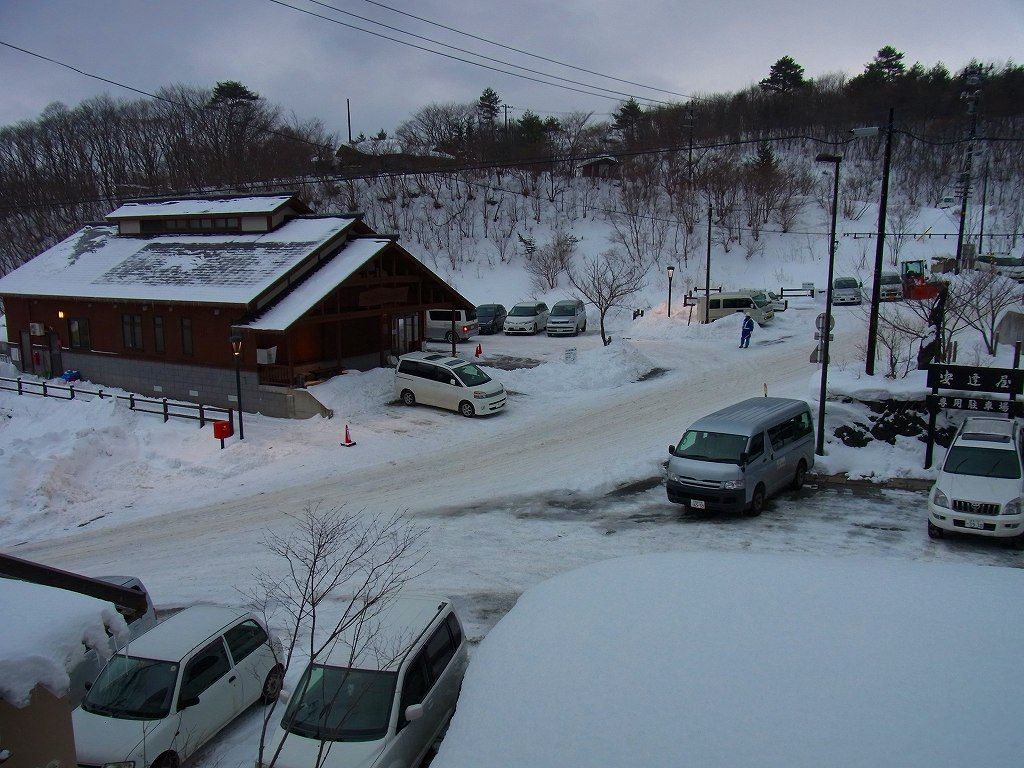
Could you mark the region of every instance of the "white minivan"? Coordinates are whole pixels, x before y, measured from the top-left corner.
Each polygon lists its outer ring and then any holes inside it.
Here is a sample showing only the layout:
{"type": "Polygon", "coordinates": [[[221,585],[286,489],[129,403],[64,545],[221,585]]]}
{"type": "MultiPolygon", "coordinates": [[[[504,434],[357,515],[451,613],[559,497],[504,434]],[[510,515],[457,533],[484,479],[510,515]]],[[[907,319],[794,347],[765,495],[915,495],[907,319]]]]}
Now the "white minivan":
{"type": "Polygon", "coordinates": [[[493,380],[476,365],[465,360],[433,352],[411,352],[401,357],[396,367],[394,389],[396,397],[409,407],[418,403],[436,406],[456,411],[467,417],[491,414],[503,408],[508,400],[502,384],[493,380]]]}
{"type": "Polygon", "coordinates": [[[966,419],[951,444],[929,497],[928,534],[933,538],[939,538],[946,532],[968,533],[991,537],[1014,538],[1016,544],[1024,544],[1024,484],[1022,480],[1022,456],[1024,450],[1019,423],[1003,418],[972,417],[966,419]]]}
{"type": "Polygon", "coordinates": [[[480,329],[479,323],[475,309],[438,309],[426,310],[425,338],[436,340],[442,339],[449,343],[462,341],[478,334],[480,329]]]}
{"type": "Polygon", "coordinates": [[[462,627],[449,601],[445,598],[399,597],[373,620],[372,630],[362,626],[364,637],[361,641],[354,630],[345,631],[336,643],[305,670],[275,732],[270,734],[263,761],[276,754],[276,768],[414,768],[443,734],[454,712],[468,660],[462,627]]]}

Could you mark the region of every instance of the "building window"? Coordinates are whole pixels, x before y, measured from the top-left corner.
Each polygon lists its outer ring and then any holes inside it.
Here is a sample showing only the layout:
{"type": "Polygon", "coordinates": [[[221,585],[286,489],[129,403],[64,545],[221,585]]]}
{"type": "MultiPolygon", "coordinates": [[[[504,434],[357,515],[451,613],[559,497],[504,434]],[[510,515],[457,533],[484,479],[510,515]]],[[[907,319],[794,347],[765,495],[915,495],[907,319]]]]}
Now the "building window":
{"type": "Polygon", "coordinates": [[[241,217],[205,217],[203,218],[175,219],[140,219],[140,233],[147,234],[203,232],[208,233],[218,231],[237,231],[241,229],[241,217]]]}
{"type": "Polygon", "coordinates": [[[164,335],[164,328],[163,317],[157,316],[153,318],[154,328],[154,344],[155,352],[161,354],[165,352],[164,335]]]}
{"type": "Polygon", "coordinates": [[[142,315],[122,315],[123,334],[124,346],[126,350],[143,350],[142,315]]]}
{"type": "Polygon", "coordinates": [[[91,349],[91,343],[89,331],[89,324],[88,320],[80,319],[71,319],[69,322],[69,329],[70,347],[73,349],[91,349]]]}
{"type": "Polygon", "coordinates": [[[181,318],[181,332],[182,350],[183,354],[191,356],[194,352],[193,347],[192,324],[190,318],[181,318]]]}

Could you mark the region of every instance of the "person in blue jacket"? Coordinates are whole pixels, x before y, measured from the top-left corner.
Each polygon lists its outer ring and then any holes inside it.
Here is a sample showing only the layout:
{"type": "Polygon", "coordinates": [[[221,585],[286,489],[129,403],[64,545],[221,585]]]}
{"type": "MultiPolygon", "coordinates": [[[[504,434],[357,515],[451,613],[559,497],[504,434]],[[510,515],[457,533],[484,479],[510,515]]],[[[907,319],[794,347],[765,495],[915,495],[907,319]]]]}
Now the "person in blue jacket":
{"type": "Polygon", "coordinates": [[[754,320],[746,313],[742,325],[740,345],[740,348],[748,348],[749,346],[750,338],[754,328],[754,320]]]}

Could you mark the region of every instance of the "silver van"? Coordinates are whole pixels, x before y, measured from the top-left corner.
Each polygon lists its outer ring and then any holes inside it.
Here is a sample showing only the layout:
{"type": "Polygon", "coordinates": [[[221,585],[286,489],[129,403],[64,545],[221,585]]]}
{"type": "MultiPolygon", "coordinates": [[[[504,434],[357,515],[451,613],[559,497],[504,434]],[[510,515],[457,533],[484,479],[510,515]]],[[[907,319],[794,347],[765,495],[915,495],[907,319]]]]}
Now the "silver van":
{"type": "Polygon", "coordinates": [[[774,315],[772,304],[765,292],[745,290],[713,294],[709,297],[699,297],[695,311],[695,315],[699,320],[703,320],[705,313],[705,303],[710,303],[707,310],[709,322],[740,312],[747,314],[756,322],[761,325],[772,319],[774,315]]]}
{"type": "Polygon", "coordinates": [[[862,287],[860,281],[853,277],[836,277],[833,282],[832,300],[834,305],[859,305],[862,301],[862,287]]]}
{"type": "Polygon", "coordinates": [[[787,487],[798,489],[803,485],[806,473],[814,464],[814,430],[809,405],[801,400],[778,398],[751,398],[716,412],[697,421],[685,432],[677,445],[669,446],[667,493],[669,500],[695,509],[714,511],[746,511],[755,516],[760,515],[769,496],[787,487]]]}
{"type": "Polygon", "coordinates": [[[557,301],[551,308],[547,322],[547,336],[562,335],[576,336],[586,331],[587,325],[586,309],[582,301],[578,299],[557,301]]]}
{"type": "Polygon", "coordinates": [[[480,329],[476,309],[464,310],[441,309],[439,308],[426,310],[425,338],[436,340],[442,339],[449,343],[453,340],[453,310],[454,312],[454,338],[456,342],[469,338],[478,334],[480,329]]]}

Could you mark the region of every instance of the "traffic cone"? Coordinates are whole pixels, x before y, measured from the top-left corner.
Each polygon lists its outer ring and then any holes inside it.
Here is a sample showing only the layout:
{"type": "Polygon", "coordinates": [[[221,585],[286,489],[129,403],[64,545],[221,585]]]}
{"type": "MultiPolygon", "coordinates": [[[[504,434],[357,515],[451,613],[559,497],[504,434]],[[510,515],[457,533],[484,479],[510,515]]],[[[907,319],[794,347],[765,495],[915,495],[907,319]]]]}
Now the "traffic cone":
{"type": "Polygon", "coordinates": [[[349,425],[346,423],[345,428],[344,441],[339,444],[343,447],[351,447],[356,445],[356,442],[352,440],[350,436],[349,425]]]}
{"type": "Polygon", "coordinates": [[[482,356],[482,345],[478,343],[475,353],[475,357],[479,357],[482,356]]]}

